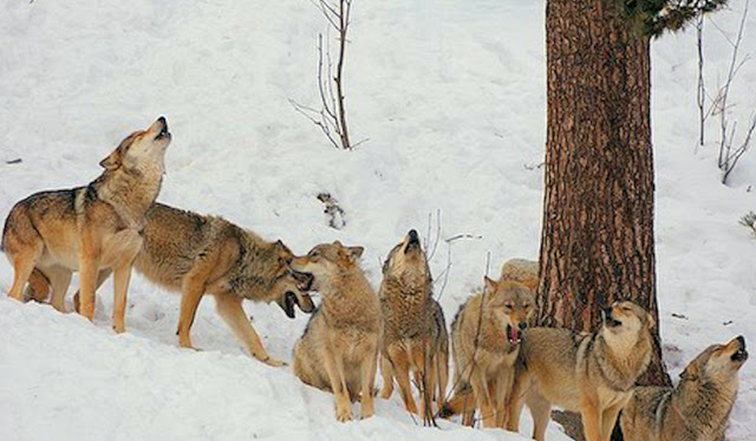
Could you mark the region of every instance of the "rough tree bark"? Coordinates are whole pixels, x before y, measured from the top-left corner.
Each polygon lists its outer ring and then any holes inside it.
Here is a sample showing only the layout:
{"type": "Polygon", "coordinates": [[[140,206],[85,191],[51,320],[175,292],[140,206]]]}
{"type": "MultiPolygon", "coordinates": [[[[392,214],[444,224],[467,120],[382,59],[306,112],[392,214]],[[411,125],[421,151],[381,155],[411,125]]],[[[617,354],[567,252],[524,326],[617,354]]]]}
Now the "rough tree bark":
{"type": "MultiPolygon", "coordinates": [[[[608,0],[548,0],[546,7],[547,71],[547,131],[543,225],[540,255],[540,285],[538,291],[541,324],[590,331],[596,330],[600,322],[600,308],[618,299],[629,299],[645,307],[657,318],[654,240],[654,181],[650,121],[650,69],[649,38],[632,33],[628,22],[618,15],[616,2],[608,0]]],[[[641,379],[641,384],[671,384],[662,361],[657,327],[656,352],[649,370],[641,379]]]]}

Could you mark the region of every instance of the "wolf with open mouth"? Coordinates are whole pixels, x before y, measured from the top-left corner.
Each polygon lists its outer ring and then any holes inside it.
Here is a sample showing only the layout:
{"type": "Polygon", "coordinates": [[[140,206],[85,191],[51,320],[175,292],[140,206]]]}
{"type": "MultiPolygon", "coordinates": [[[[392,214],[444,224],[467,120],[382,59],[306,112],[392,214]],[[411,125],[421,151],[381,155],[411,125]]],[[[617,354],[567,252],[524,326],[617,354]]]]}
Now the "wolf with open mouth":
{"type": "Polygon", "coordinates": [[[739,385],[738,372],[748,358],[744,336],[738,336],[727,343],[711,345],[690,362],[680,375],[680,379],[675,387],[636,387],[633,397],[623,410],[620,420],[624,439],[628,441],[718,441],[724,439],[730,413],[734,404],[739,385]]]}
{"type": "MultiPolygon", "coordinates": [[[[293,270],[290,265],[295,256],[281,241],[268,242],[253,232],[242,228],[220,217],[201,215],[155,202],[146,214],[147,222],[143,232],[144,244],[133,263],[136,270],[150,281],[171,291],[181,291],[180,315],[177,332],[181,347],[192,348],[190,332],[201,298],[205,293],[215,296],[217,311],[252,356],[269,365],[280,366],[284,363],[269,356],[242,307],[243,300],[271,303],[276,302],[290,319],[295,316],[295,305],[307,314],[314,310],[314,305],[308,293],[312,285],[313,275],[293,270]]],[[[100,273],[98,285],[107,278],[108,273],[100,273]]]]}
{"type": "Polygon", "coordinates": [[[453,360],[455,365],[454,396],[442,408],[439,416],[446,417],[459,413],[463,414],[462,423],[472,425],[475,408],[480,410],[484,427],[504,427],[508,413],[506,412],[507,392],[511,389],[515,370],[514,365],[520,348],[521,334],[535,320],[535,301],[533,292],[522,283],[511,280],[494,281],[486,277],[484,291],[471,297],[461,307],[452,324],[451,336],[453,360]]]}

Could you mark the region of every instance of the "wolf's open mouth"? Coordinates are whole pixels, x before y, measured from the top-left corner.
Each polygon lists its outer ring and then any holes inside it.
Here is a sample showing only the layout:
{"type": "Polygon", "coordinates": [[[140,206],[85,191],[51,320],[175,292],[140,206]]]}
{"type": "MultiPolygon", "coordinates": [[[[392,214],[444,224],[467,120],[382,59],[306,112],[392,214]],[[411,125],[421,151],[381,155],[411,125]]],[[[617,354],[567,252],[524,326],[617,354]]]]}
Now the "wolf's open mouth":
{"type": "Polygon", "coordinates": [[[622,325],[622,322],[619,321],[613,318],[612,313],[613,312],[612,308],[608,308],[604,310],[603,311],[603,316],[605,325],[609,328],[612,328],[617,327],[622,325]]]}
{"type": "Polygon", "coordinates": [[[170,132],[169,134],[167,123],[164,118],[160,117],[163,124],[163,127],[155,138],[156,140],[159,139],[166,137],[170,137],[170,132]]]}
{"type": "Polygon", "coordinates": [[[516,327],[512,327],[508,323],[506,328],[507,334],[507,338],[510,344],[510,345],[515,346],[519,344],[521,340],[521,336],[519,331],[516,327]]]}
{"type": "Polygon", "coordinates": [[[285,298],[283,308],[286,315],[290,318],[295,318],[295,311],[294,306],[299,304],[297,297],[293,292],[290,291],[285,293],[285,298]]]}
{"type": "Polygon", "coordinates": [[[416,231],[417,230],[412,229],[408,234],[409,238],[407,245],[404,250],[405,254],[415,249],[420,249],[420,242],[419,237],[416,231]]]}
{"type": "Polygon", "coordinates": [[[735,361],[736,362],[742,362],[748,359],[748,353],[745,349],[744,347],[743,347],[739,349],[731,356],[731,360],[735,361]]]}

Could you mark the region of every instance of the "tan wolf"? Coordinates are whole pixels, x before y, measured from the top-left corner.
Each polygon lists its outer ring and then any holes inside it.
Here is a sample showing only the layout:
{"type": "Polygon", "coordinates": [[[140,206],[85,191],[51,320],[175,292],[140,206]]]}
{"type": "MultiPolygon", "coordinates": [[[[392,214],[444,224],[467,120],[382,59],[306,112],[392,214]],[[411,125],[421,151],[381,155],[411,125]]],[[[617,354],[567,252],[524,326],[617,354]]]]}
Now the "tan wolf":
{"type": "MultiPolygon", "coordinates": [[[[282,366],[283,362],[271,357],[264,348],[258,335],[243,310],[242,303],[245,299],[261,302],[277,302],[289,318],[294,318],[294,304],[305,312],[310,312],[315,308],[307,292],[312,280],[312,275],[295,272],[288,266],[295,255],[280,241],[267,242],[253,232],[244,229],[220,217],[201,215],[155,202],[146,215],[147,223],[143,233],[144,245],[134,262],[135,269],[150,281],[171,291],[182,292],[178,331],[180,347],[192,348],[190,332],[200,301],[205,293],[215,297],[217,312],[253,357],[272,366],[282,366]]],[[[98,283],[105,279],[106,274],[99,277],[98,283]]]]}
{"type": "Polygon", "coordinates": [[[294,258],[291,265],[294,270],[314,275],[313,288],[322,295],[322,303],[311,317],[303,334],[294,346],[294,372],[304,383],[334,393],[336,404],[336,417],[338,421],[352,420],[351,402],[360,399],[362,419],[374,415],[373,389],[382,324],[379,300],[359,266],[359,260],[363,252],[363,247],[345,247],[338,240],[332,244],[322,244],[315,246],[306,256],[294,258]]]}
{"type": "Polygon", "coordinates": [[[379,294],[384,323],[384,332],[381,344],[381,371],[383,379],[383,388],[379,396],[386,400],[393,393],[393,378],[396,378],[406,409],[414,414],[418,412],[411,390],[409,373],[413,371],[416,385],[420,388],[420,414],[427,424],[433,418],[432,400],[435,393],[439,406],[443,401],[448,380],[448,334],[440,305],[432,298],[432,280],[425,253],[422,249],[417,232],[413,229],[408,232],[403,241],[392,249],[383,266],[383,278],[379,294]]]}
{"type": "Polygon", "coordinates": [[[501,280],[513,280],[522,283],[535,292],[537,290],[539,282],[539,265],[538,261],[534,261],[516,258],[506,261],[503,265],[501,271],[501,280]]]}
{"type": "Polygon", "coordinates": [[[483,292],[470,297],[460,308],[452,324],[452,350],[455,366],[454,395],[440,413],[443,418],[459,413],[463,413],[463,424],[472,426],[475,408],[479,409],[485,427],[504,427],[508,413],[506,408],[508,392],[511,388],[514,377],[514,364],[519,350],[521,333],[531,324],[535,317],[535,304],[533,292],[521,283],[509,280],[494,281],[485,276],[483,292]]]}
{"type": "Polygon", "coordinates": [[[567,329],[545,328],[532,328],[523,332],[517,374],[511,395],[512,399],[508,429],[518,431],[519,418],[524,401],[528,404],[534,419],[534,438],[538,441],[543,441],[550,414],[552,404],[571,411],[581,413],[586,441],[609,441],[620,410],[632,398],[634,382],[646,369],[651,359],[653,318],[641,307],[629,301],[619,301],[603,311],[603,323],[598,332],[577,334],[567,329]]]}
{"type": "Polygon", "coordinates": [[[633,397],[622,411],[620,419],[624,439],[628,441],[721,441],[724,437],[730,412],[734,403],[738,388],[738,371],[748,358],[744,337],[740,336],[725,344],[710,346],[694,359],[681,374],[679,383],[674,387],[637,387],[633,397]]]}
{"type": "Polygon", "coordinates": [[[63,297],[74,271],[79,271],[82,296],[80,313],[91,320],[94,315],[94,299],[97,277],[100,270],[112,271],[114,275],[114,290],[113,329],[119,333],[125,330],[124,319],[126,299],[133,260],[141,248],[146,212],[159,193],[165,168],[164,157],[171,138],[165,118],[160,116],[147,130],[132,133],[100,164],[105,170],[99,177],[86,186],[66,190],[48,191],[33,194],[15,205],[6,219],[2,240],[2,247],[14,269],[14,280],[8,296],[20,301],[24,299],[25,282],[30,281],[30,294],[37,298],[42,298],[49,282],[52,287],[54,308],[64,311],[63,297]]]}

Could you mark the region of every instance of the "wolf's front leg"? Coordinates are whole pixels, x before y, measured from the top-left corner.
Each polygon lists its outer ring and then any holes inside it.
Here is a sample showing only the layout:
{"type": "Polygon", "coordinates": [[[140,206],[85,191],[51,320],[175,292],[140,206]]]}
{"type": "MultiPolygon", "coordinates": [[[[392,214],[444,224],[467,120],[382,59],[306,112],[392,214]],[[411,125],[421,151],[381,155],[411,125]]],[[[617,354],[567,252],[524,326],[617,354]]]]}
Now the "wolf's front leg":
{"type": "Polygon", "coordinates": [[[80,293],[80,306],[79,313],[91,321],[93,320],[95,307],[95,294],[99,264],[100,264],[100,245],[95,243],[93,239],[89,238],[85,235],[82,239],[82,248],[79,261],[80,293]]]}
{"type": "Polygon", "coordinates": [[[330,345],[324,345],[323,354],[324,367],[329,378],[331,389],[335,395],[336,413],[336,419],[341,422],[345,422],[353,419],[351,408],[351,404],[343,370],[343,361],[341,357],[342,352],[335,348],[330,347],[330,345]]]}
{"type": "Polygon", "coordinates": [[[242,341],[248,352],[254,357],[260,361],[274,367],[284,366],[285,363],[270,356],[265,349],[257,333],[244,312],[242,304],[243,299],[232,294],[221,294],[215,296],[217,310],[219,314],[231,329],[237,338],[242,341]]]}
{"type": "Polygon", "coordinates": [[[361,404],[361,418],[364,419],[373,416],[374,412],[374,405],[373,390],[377,367],[377,362],[378,352],[376,343],[372,349],[368,352],[369,355],[362,361],[361,370],[362,381],[361,404]]]}
{"type": "Polygon", "coordinates": [[[126,306],[128,289],[131,275],[132,266],[129,264],[115,268],[113,272],[114,282],[114,289],[113,326],[114,331],[119,334],[125,332],[125,310],[126,306]]]}
{"type": "Polygon", "coordinates": [[[581,417],[583,424],[586,441],[601,441],[602,437],[601,420],[602,416],[600,412],[597,400],[591,400],[583,397],[581,404],[581,417]]]}

